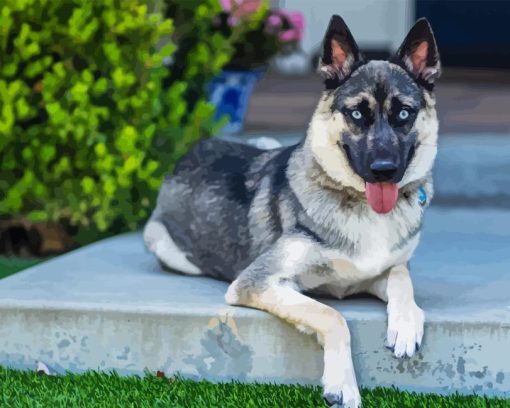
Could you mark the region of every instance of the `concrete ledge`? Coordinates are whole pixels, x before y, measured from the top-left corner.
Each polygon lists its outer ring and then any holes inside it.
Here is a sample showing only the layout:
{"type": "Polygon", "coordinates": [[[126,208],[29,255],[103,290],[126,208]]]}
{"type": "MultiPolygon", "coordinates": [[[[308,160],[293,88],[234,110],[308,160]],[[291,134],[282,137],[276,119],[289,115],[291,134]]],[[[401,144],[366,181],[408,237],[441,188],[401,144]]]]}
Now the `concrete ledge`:
{"type": "MultiPolygon", "coordinates": [[[[23,369],[35,369],[36,361],[41,361],[57,372],[116,369],[120,374],[143,374],[144,369],[164,371],[168,376],[178,372],[188,377],[214,380],[273,381],[284,383],[319,383],[322,369],[322,353],[314,338],[298,332],[291,326],[265,313],[256,310],[226,306],[222,298],[228,284],[206,278],[182,276],[162,271],[152,256],[144,251],[140,234],[130,234],[103,241],[57,258],[0,281],[0,364],[23,369]]],[[[510,261],[510,213],[502,210],[441,210],[432,208],[427,213],[423,238],[412,265],[417,301],[428,315],[423,350],[410,360],[397,360],[383,347],[386,328],[385,306],[375,299],[365,298],[340,301],[325,300],[345,315],[352,333],[353,354],[359,382],[364,386],[395,385],[399,388],[418,391],[480,393],[506,396],[510,387],[510,308],[508,268],[510,261]]]]}

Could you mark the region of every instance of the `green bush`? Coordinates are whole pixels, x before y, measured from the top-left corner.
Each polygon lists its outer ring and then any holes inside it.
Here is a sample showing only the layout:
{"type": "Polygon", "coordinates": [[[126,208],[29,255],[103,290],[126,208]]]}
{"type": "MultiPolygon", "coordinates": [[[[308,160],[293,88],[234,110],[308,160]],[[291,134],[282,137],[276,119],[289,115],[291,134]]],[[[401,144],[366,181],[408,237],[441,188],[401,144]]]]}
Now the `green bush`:
{"type": "Polygon", "coordinates": [[[148,215],[153,205],[162,177],[193,142],[214,132],[219,125],[213,122],[214,108],[205,100],[203,85],[227,63],[232,52],[229,38],[210,30],[212,20],[219,11],[217,0],[191,1],[185,0],[160,3],[138,0],[4,0],[0,4],[0,218],[15,218],[62,223],[96,231],[116,231],[136,228],[148,215]],[[168,69],[163,62],[175,53],[180,31],[194,33],[194,43],[177,54],[186,60],[185,68],[173,71],[174,60],[168,69]],[[174,26],[169,12],[179,5],[195,4],[183,26],[174,26]]]}

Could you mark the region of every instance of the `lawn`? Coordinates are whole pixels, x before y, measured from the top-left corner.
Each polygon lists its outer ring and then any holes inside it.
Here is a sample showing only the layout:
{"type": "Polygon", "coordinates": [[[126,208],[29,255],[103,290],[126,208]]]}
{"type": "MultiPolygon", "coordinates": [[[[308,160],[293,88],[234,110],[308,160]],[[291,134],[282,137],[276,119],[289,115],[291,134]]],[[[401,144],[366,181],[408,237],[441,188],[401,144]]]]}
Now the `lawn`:
{"type": "MultiPolygon", "coordinates": [[[[246,407],[268,408],[293,407],[326,407],[322,400],[320,387],[291,386],[263,384],[251,385],[236,383],[213,384],[205,381],[195,382],[178,378],[174,379],[161,378],[149,375],[143,378],[137,377],[121,377],[115,374],[102,374],[91,372],[80,375],[69,374],[60,376],[50,376],[0,367],[0,406],[12,407],[223,407],[241,408],[246,407]]],[[[362,390],[364,407],[382,408],[387,407],[397,408],[418,407],[428,408],[437,407],[466,408],[497,407],[510,407],[510,400],[472,396],[462,396],[456,395],[445,397],[433,394],[417,394],[404,392],[389,388],[378,388],[373,390],[362,390]]],[[[24,259],[0,257],[0,279],[42,261],[37,259],[24,259]]]]}
{"type": "Polygon", "coordinates": [[[32,258],[33,259],[28,259],[16,257],[10,257],[0,256],[0,279],[1,279],[24,269],[25,269],[42,261],[42,259],[32,258]]]}
{"type": "MultiPolygon", "coordinates": [[[[115,374],[102,374],[91,372],[81,375],[69,374],[61,376],[50,376],[4,368],[0,368],[0,382],[2,390],[0,405],[8,407],[207,407],[239,408],[244,407],[262,408],[299,407],[326,407],[322,400],[320,387],[283,385],[226,383],[214,384],[205,381],[195,382],[178,378],[174,379],[161,378],[151,375],[141,378],[136,376],[122,377],[115,374]]],[[[457,395],[446,397],[437,395],[408,393],[386,388],[379,388],[372,390],[362,390],[364,406],[377,408],[392,407],[404,408],[411,407],[449,407],[453,408],[510,407],[510,400],[457,395]]]]}

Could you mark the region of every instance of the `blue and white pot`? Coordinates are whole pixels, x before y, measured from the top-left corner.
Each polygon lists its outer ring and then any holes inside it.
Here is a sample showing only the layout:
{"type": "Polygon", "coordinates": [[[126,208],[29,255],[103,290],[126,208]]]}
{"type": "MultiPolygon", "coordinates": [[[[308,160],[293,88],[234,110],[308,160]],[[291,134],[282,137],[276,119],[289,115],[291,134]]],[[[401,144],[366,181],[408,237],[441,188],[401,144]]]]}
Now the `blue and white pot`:
{"type": "Polygon", "coordinates": [[[225,70],[212,80],[208,88],[209,101],[217,107],[215,118],[218,119],[227,114],[230,118],[229,123],[221,130],[227,134],[240,132],[243,128],[246,113],[249,103],[249,99],[252,93],[254,87],[265,71],[264,68],[249,70],[225,70]]]}

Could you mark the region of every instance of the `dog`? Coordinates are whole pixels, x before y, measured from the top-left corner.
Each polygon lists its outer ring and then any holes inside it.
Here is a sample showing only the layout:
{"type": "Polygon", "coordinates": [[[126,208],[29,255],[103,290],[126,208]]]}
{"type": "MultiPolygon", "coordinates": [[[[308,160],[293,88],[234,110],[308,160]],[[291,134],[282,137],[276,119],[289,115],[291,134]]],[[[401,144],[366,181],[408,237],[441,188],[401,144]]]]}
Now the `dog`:
{"type": "Polygon", "coordinates": [[[325,295],[339,299],[358,293],[372,294],[386,302],[388,315],[387,344],[397,358],[411,357],[422,344],[424,313],[415,303],[408,262],[418,244],[423,212],[432,197],[431,171],[436,154],[438,123],[435,106],[434,83],[441,71],[438,49],[431,27],[425,18],[418,20],[406,37],[394,57],[387,61],[365,61],[349,29],[341,17],[333,15],[327,28],[318,70],[323,76],[325,89],[309,125],[306,137],[296,145],[270,150],[214,139],[199,142],[176,166],[174,172],[163,181],[156,207],[144,229],[144,242],[164,266],[188,275],[204,275],[231,282],[225,296],[226,303],[264,310],[290,323],[303,332],[315,334],[324,351],[323,389],[326,403],[357,408],[362,405],[350,351],[350,333],[345,319],[338,311],[315,300],[311,295],[325,295]]]}

